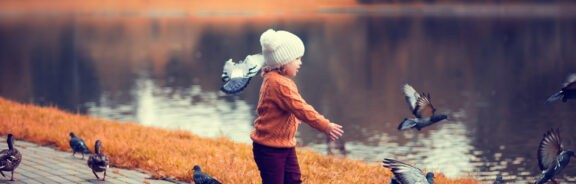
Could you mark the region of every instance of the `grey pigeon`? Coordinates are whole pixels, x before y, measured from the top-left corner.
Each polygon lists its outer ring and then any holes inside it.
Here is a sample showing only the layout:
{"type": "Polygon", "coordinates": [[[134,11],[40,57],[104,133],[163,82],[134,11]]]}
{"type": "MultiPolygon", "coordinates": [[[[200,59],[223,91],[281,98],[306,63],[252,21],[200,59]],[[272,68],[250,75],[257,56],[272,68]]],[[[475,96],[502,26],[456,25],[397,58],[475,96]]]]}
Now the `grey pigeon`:
{"type": "Polygon", "coordinates": [[[436,109],[432,106],[430,95],[420,94],[411,86],[408,84],[403,85],[403,91],[405,95],[406,101],[408,102],[410,109],[415,117],[410,119],[406,118],[398,125],[398,130],[404,130],[412,128],[416,128],[418,130],[436,123],[442,120],[447,119],[447,115],[442,114],[436,115],[435,113],[436,109]]]}
{"type": "Polygon", "coordinates": [[[503,182],[503,178],[501,174],[499,174],[494,181],[493,184],[502,184],[503,182]]]}
{"type": "Polygon", "coordinates": [[[84,159],[84,154],[91,154],[91,151],[88,149],[86,144],[83,139],[80,138],[75,135],[74,132],[70,132],[70,134],[69,134],[71,138],[69,142],[70,146],[71,147],[73,152],[73,157],[78,152],[82,154],[82,159],[84,159]]]}
{"type": "Polygon", "coordinates": [[[241,92],[249,83],[250,79],[259,73],[261,69],[265,64],[264,57],[260,54],[256,54],[247,56],[244,60],[237,63],[230,59],[226,62],[223,68],[223,72],[221,78],[225,84],[221,87],[221,91],[225,92],[227,94],[235,94],[241,92]]]}
{"type": "MultiPolygon", "coordinates": [[[[424,172],[417,168],[399,161],[391,159],[384,159],[383,166],[387,168],[390,168],[395,177],[393,178],[398,181],[394,181],[403,184],[435,184],[433,178],[435,178],[434,174],[431,172],[424,174],[424,172]]],[[[391,183],[393,182],[391,179],[391,183]]]]}
{"type": "Polygon", "coordinates": [[[568,164],[570,160],[571,156],[573,156],[575,152],[565,150],[560,137],[559,130],[552,129],[545,133],[540,143],[538,150],[538,160],[539,166],[542,171],[535,184],[543,184],[550,180],[557,184],[558,182],[554,178],[554,176],[558,175],[568,164]]]}
{"type": "Polygon", "coordinates": [[[87,162],[87,165],[91,168],[93,173],[96,177],[99,180],[99,176],[95,173],[98,172],[104,172],[102,181],[105,181],[106,176],[106,172],[109,167],[109,160],[107,156],[103,153],[100,152],[100,148],[103,148],[102,144],[100,140],[95,141],[95,150],[94,154],[91,154],[87,162]]]}
{"type": "Polygon", "coordinates": [[[203,172],[202,172],[200,167],[197,165],[195,165],[193,169],[194,170],[193,179],[195,184],[220,184],[222,183],[203,172]]]}
{"type": "Polygon", "coordinates": [[[565,102],[569,99],[576,99],[576,73],[574,73],[569,75],[563,84],[562,89],[558,92],[551,96],[546,100],[546,104],[557,100],[562,99],[563,102],[565,102]]]}

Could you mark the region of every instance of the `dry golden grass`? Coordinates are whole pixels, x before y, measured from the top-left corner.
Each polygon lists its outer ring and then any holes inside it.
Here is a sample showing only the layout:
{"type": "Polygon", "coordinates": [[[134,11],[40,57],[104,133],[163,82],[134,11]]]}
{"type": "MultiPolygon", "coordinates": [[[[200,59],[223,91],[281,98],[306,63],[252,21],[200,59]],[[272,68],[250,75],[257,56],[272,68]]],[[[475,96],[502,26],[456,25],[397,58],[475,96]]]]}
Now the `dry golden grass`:
{"type": "MultiPolygon", "coordinates": [[[[112,166],[124,168],[136,168],[149,171],[157,178],[173,176],[180,180],[192,182],[193,166],[197,164],[201,166],[205,172],[225,183],[260,183],[258,170],[253,160],[251,145],[242,143],[235,143],[226,138],[203,138],[181,130],[168,130],[140,125],[133,123],[123,123],[99,119],[65,112],[54,107],[41,107],[23,104],[0,98],[0,134],[5,135],[11,132],[18,139],[22,139],[40,144],[55,145],[58,150],[71,151],[68,143],[69,139],[69,132],[73,131],[87,142],[91,151],[96,140],[102,140],[104,147],[102,151],[110,157],[112,166]]],[[[390,171],[384,168],[378,163],[369,164],[365,162],[331,157],[307,151],[298,151],[298,155],[304,182],[309,183],[387,183],[391,175],[390,171]]],[[[448,179],[441,174],[437,174],[436,183],[457,184],[470,184],[479,182],[473,179],[448,179]]]]}

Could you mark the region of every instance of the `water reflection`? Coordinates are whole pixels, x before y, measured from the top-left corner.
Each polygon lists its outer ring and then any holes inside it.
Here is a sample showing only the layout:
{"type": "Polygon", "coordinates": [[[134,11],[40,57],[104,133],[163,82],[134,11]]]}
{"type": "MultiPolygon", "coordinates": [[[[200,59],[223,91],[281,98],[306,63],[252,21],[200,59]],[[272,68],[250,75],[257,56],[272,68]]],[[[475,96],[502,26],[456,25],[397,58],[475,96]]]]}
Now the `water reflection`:
{"type": "MultiPolygon", "coordinates": [[[[304,124],[296,136],[301,145],[325,154],[330,150],[340,154],[346,153],[349,158],[376,162],[385,158],[393,158],[413,163],[419,167],[440,171],[451,177],[471,174],[490,179],[501,172],[507,181],[528,181],[539,172],[536,159],[536,149],[543,133],[550,127],[560,127],[568,148],[574,149],[576,109],[576,103],[556,103],[544,105],[544,100],[558,89],[565,76],[576,68],[576,55],[572,52],[576,46],[576,19],[569,17],[524,18],[402,17],[332,15],[295,19],[265,19],[209,17],[199,18],[178,17],[164,18],[123,17],[27,18],[0,18],[0,95],[15,100],[46,105],[52,104],[66,110],[103,118],[173,129],[184,129],[206,137],[226,136],[233,140],[248,143],[262,78],[256,77],[244,92],[237,96],[224,96],[218,90],[222,83],[219,78],[223,62],[229,58],[241,59],[260,50],[258,39],[261,32],[269,27],[288,29],[301,36],[307,46],[302,68],[295,80],[304,98],[332,121],[343,125],[346,132],[340,147],[329,148],[325,136],[304,124]],[[449,114],[450,119],[421,131],[397,132],[396,127],[404,117],[411,116],[400,88],[406,81],[422,92],[429,92],[439,113],[449,114]]],[[[575,181],[576,164],[572,164],[562,173],[561,181],[575,181]]]]}
{"type": "Polygon", "coordinates": [[[196,134],[207,137],[216,137],[225,136],[234,141],[250,143],[249,135],[245,132],[250,132],[252,127],[248,122],[253,119],[255,119],[252,107],[244,101],[237,98],[224,96],[218,92],[203,91],[201,85],[196,85],[176,91],[172,88],[162,87],[157,86],[154,81],[148,78],[137,78],[135,88],[130,91],[135,98],[134,101],[126,104],[118,104],[110,105],[114,100],[110,97],[103,96],[99,101],[100,105],[96,105],[92,102],[87,102],[88,110],[87,114],[94,117],[117,120],[123,122],[137,122],[141,124],[170,129],[177,129],[188,130],[196,134]]]}

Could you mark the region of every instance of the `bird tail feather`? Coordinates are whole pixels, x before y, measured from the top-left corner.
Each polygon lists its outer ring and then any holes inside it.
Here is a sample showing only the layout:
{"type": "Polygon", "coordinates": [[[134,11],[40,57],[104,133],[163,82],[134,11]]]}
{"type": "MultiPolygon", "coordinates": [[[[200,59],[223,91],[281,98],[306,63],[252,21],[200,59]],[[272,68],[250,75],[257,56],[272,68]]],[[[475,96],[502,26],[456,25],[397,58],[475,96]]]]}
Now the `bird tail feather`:
{"type": "Polygon", "coordinates": [[[85,148],[83,152],[83,153],[87,154],[91,154],[92,153],[89,149],[85,148]]]}
{"type": "Polygon", "coordinates": [[[398,130],[404,130],[412,128],[416,126],[417,124],[417,122],[413,120],[409,119],[404,119],[400,124],[399,123],[398,130]]]}
{"type": "Polygon", "coordinates": [[[549,103],[563,98],[564,97],[564,93],[561,91],[560,91],[555,94],[549,97],[546,101],[546,103],[549,103]]]}

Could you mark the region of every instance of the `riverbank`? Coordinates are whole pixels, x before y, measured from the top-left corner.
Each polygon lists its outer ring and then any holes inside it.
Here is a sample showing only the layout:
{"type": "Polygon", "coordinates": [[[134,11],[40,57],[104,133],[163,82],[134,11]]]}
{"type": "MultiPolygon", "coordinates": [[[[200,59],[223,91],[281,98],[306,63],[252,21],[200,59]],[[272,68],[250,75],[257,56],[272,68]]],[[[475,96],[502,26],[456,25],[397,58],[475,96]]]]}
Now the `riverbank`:
{"type": "MultiPolygon", "coordinates": [[[[76,154],[74,158],[70,152],[57,151],[52,146],[40,145],[20,140],[15,141],[15,148],[24,155],[24,159],[14,173],[14,181],[9,182],[11,176],[11,172],[4,172],[7,177],[0,176],[0,183],[21,184],[65,183],[86,184],[99,183],[97,184],[112,183],[135,184],[172,184],[177,183],[181,184],[186,182],[159,180],[152,179],[147,174],[131,169],[123,169],[112,167],[108,168],[106,178],[106,182],[98,181],[87,164],[87,156],[83,160],[80,154],[76,154]]],[[[7,149],[8,147],[4,140],[0,140],[0,150],[7,149]]],[[[103,173],[98,173],[99,177],[103,177],[103,173]]]]}
{"type": "MultiPolygon", "coordinates": [[[[192,182],[193,166],[200,165],[206,173],[210,174],[224,183],[259,183],[259,174],[252,157],[251,145],[233,142],[224,137],[213,139],[196,136],[187,131],[177,130],[168,130],[140,125],[135,123],[127,123],[98,119],[83,115],[75,114],[63,111],[55,107],[40,107],[29,104],[21,104],[13,101],[0,98],[0,134],[4,136],[10,132],[19,140],[25,140],[39,144],[56,146],[58,150],[71,151],[68,144],[69,138],[68,133],[72,131],[85,140],[92,151],[95,140],[102,140],[104,147],[103,152],[110,157],[111,163],[114,167],[144,170],[150,172],[153,178],[173,177],[179,180],[192,182]]],[[[373,163],[332,157],[305,150],[298,150],[298,156],[305,183],[378,183],[387,182],[392,175],[390,171],[382,167],[379,162],[373,163]]],[[[452,183],[467,184],[478,183],[475,179],[463,178],[449,179],[438,172],[436,179],[437,183],[452,183]]]]}

